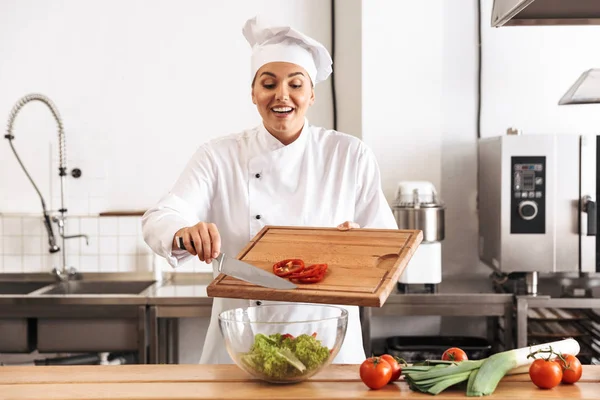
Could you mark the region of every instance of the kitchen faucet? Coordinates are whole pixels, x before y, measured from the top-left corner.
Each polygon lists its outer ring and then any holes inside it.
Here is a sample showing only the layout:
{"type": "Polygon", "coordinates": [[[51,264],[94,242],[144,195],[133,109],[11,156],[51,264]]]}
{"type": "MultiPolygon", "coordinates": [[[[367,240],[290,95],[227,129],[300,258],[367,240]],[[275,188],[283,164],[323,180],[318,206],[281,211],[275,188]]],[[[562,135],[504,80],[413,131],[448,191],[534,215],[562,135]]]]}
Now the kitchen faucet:
{"type": "Polygon", "coordinates": [[[75,268],[67,268],[66,261],[66,248],[65,241],[69,239],[78,238],[84,238],[89,245],[89,240],[88,236],[84,234],[70,235],[65,235],[65,223],[67,210],[65,206],[65,188],[66,184],[65,180],[67,175],[65,138],[62,121],[59,113],[53,102],[47,97],[41,94],[34,93],[25,96],[18,100],[10,113],[7,125],[7,132],[4,137],[8,139],[12,150],[26,175],[34,187],[41,200],[44,220],[44,225],[48,233],[49,249],[49,253],[55,253],[61,250],[56,241],[52,227],[51,221],[57,224],[59,234],[62,239],[62,266],[59,270],[55,267],[51,273],[63,281],[75,276],[76,272],[75,268]],[[39,101],[46,105],[50,110],[58,125],[59,155],[59,168],[61,199],[60,215],[55,215],[50,219],[43,197],[17,154],[12,142],[14,138],[12,133],[14,121],[17,115],[24,105],[32,101],[39,101]]]}

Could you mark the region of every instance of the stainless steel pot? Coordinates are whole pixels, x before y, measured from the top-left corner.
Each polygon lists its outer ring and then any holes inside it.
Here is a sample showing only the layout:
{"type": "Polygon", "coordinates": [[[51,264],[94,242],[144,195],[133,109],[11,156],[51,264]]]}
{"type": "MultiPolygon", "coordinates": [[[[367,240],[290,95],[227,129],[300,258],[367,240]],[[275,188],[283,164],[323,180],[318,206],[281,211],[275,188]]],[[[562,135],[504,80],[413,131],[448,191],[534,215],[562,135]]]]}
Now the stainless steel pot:
{"type": "Polygon", "coordinates": [[[423,205],[418,208],[395,206],[393,208],[393,212],[398,225],[399,229],[417,229],[423,231],[423,242],[435,242],[443,240],[445,235],[444,228],[444,217],[445,207],[436,205],[423,205]]]}
{"type": "Polygon", "coordinates": [[[401,182],[398,189],[395,204],[391,207],[399,229],[417,229],[423,231],[423,242],[438,242],[443,240],[445,236],[445,207],[439,198],[432,184],[428,182],[401,182]]]}

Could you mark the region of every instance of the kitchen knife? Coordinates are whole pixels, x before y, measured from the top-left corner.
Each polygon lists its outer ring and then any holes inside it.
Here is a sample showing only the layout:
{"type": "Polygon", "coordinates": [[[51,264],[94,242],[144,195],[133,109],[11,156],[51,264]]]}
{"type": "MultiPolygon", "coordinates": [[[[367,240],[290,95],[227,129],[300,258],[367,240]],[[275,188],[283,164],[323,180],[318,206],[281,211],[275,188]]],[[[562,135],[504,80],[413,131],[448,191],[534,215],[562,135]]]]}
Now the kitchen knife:
{"type": "MultiPolygon", "coordinates": [[[[277,289],[294,289],[298,286],[289,281],[252,265],[226,256],[222,251],[215,259],[218,263],[218,271],[222,273],[250,283],[265,287],[277,289]]],[[[176,237],[176,241],[179,249],[186,250],[182,237],[176,237]]],[[[190,243],[194,246],[193,242],[190,243]]]]}

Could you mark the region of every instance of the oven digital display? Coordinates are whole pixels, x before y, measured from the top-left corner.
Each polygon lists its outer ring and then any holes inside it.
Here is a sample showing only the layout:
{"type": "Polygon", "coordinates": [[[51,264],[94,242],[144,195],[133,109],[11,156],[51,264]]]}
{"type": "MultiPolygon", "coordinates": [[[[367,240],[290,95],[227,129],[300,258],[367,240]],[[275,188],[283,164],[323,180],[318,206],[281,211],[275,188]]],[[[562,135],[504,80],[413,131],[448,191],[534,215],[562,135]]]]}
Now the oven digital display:
{"type": "Polygon", "coordinates": [[[535,173],[532,171],[526,171],[528,172],[523,172],[522,177],[522,190],[530,191],[535,190],[535,173]]]}

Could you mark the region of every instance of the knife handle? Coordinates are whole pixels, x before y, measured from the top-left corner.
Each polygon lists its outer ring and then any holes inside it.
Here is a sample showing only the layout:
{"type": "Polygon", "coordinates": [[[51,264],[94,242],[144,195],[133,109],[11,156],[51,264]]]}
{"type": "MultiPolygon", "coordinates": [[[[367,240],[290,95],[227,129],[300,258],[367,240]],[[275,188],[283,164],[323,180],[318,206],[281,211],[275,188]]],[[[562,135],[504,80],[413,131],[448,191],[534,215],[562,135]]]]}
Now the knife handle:
{"type": "MultiPolygon", "coordinates": [[[[185,247],[182,237],[176,236],[175,239],[176,239],[177,247],[181,250],[187,250],[185,247]]],[[[214,258],[219,262],[219,272],[221,269],[222,261],[225,256],[224,253],[220,252],[218,256],[219,257],[214,258]]],[[[195,248],[193,240],[191,240],[191,245],[195,248]]]]}
{"type": "MultiPolygon", "coordinates": [[[[180,250],[187,250],[184,244],[183,239],[182,237],[176,236],[176,242],[180,250]]],[[[195,246],[193,241],[191,241],[191,244],[194,248],[195,250],[195,246]]]]}

